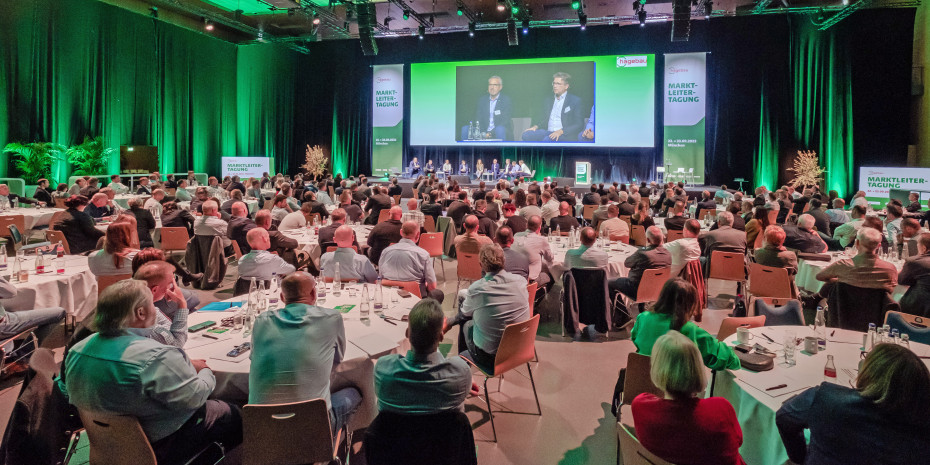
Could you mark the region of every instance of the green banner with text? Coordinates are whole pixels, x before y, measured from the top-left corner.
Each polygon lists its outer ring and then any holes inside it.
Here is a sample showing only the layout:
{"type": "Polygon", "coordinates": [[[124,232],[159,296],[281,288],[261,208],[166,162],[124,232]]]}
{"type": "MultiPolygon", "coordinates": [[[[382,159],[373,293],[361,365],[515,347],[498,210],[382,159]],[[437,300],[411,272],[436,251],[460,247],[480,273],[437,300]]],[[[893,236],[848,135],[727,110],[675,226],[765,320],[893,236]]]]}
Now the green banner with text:
{"type": "Polygon", "coordinates": [[[704,169],[705,157],[706,65],[706,52],[693,53],[666,54],[663,96],[664,106],[664,156],[666,172],[665,179],[677,181],[689,181],[699,185],[706,183],[704,169]]]}
{"type": "Polygon", "coordinates": [[[403,64],[395,65],[379,65],[373,66],[372,132],[372,176],[389,176],[394,172],[403,172],[403,116],[404,112],[403,103],[403,64]]]}

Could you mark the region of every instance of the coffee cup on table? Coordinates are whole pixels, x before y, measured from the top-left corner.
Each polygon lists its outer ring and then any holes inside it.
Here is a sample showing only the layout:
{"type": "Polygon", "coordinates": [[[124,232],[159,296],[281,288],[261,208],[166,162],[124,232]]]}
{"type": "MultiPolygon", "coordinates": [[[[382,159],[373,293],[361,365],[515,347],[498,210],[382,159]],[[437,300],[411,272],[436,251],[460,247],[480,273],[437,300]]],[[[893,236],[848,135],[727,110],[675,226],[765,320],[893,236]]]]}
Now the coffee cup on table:
{"type": "Polygon", "coordinates": [[[815,354],[818,353],[818,338],[816,337],[809,336],[804,338],[804,351],[811,354],[815,354]]]}
{"type": "Polygon", "coordinates": [[[737,339],[738,344],[748,344],[751,339],[755,336],[751,333],[750,333],[748,328],[744,327],[739,327],[736,329],[737,339]]]}

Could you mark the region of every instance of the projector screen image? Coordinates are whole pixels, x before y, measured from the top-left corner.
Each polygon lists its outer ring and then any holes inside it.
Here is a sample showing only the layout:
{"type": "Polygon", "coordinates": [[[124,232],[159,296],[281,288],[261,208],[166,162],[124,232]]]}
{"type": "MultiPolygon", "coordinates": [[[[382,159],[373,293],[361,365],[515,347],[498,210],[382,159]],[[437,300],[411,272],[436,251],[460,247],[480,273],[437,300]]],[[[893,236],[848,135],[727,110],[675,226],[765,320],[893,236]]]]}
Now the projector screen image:
{"type": "Polygon", "coordinates": [[[654,55],[637,55],[433,63],[411,64],[411,112],[410,135],[412,145],[572,146],[619,147],[652,147],[654,143],[654,55]]]}

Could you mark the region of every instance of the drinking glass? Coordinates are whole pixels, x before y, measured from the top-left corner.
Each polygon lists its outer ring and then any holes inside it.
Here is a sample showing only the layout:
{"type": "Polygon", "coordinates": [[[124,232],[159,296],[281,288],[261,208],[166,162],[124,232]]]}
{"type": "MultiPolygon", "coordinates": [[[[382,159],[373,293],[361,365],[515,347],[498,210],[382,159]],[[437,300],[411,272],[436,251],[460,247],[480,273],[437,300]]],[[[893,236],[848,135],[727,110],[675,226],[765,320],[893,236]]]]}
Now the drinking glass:
{"type": "Polygon", "coordinates": [[[797,342],[796,339],[796,333],[793,331],[785,331],[784,336],[783,343],[784,347],[785,361],[788,366],[794,366],[796,363],[795,355],[797,342]]]}
{"type": "Polygon", "coordinates": [[[349,297],[354,298],[356,297],[358,280],[350,280],[347,284],[347,289],[349,297]]]}

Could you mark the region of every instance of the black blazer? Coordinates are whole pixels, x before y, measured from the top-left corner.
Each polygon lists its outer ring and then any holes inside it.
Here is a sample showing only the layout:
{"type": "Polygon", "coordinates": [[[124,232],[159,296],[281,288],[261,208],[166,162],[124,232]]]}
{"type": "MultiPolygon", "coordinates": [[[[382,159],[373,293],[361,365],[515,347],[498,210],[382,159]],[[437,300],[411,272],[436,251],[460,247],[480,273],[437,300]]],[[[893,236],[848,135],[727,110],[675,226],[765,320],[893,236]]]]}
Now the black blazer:
{"type": "Polygon", "coordinates": [[[57,229],[63,233],[69,245],[69,249],[72,254],[78,254],[92,250],[95,248],[99,238],[104,236],[106,233],[95,228],[93,219],[88,214],[78,210],[69,208],[64,212],[58,225],[57,229]]]}
{"type": "Polygon", "coordinates": [[[54,202],[49,192],[45,189],[37,188],[33,196],[37,201],[45,202],[48,206],[54,206],[54,202]]]}
{"type": "MultiPolygon", "coordinates": [[[[562,141],[577,141],[577,134],[583,131],[584,127],[584,119],[586,116],[580,97],[566,92],[561,117],[563,134],[570,137],[562,141]]],[[[550,114],[555,101],[555,94],[550,94],[547,98],[543,100],[538,112],[533,120],[533,124],[537,126],[541,129],[547,129],[550,114]]]]}
{"type": "Polygon", "coordinates": [[[193,237],[193,226],[195,219],[189,211],[179,209],[167,213],[163,213],[161,217],[162,221],[162,227],[184,227],[188,229],[189,236],[193,237]]]}
{"type": "MultiPolygon", "coordinates": [[[[493,117],[495,127],[504,127],[506,132],[506,139],[512,139],[512,102],[508,95],[498,94],[498,98],[493,117]]],[[[486,94],[479,98],[475,107],[474,121],[480,122],[480,130],[483,131],[487,129],[490,115],[490,96],[486,94]]]]}
{"type": "Polygon", "coordinates": [[[156,227],[156,222],[151,212],[143,208],[131,208],[130,211],[136,218],[137,222],[137,230],[141,248],[149,247],[153,247],[153,240],[151,236],[151,230],[156,227]]]}

